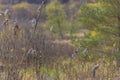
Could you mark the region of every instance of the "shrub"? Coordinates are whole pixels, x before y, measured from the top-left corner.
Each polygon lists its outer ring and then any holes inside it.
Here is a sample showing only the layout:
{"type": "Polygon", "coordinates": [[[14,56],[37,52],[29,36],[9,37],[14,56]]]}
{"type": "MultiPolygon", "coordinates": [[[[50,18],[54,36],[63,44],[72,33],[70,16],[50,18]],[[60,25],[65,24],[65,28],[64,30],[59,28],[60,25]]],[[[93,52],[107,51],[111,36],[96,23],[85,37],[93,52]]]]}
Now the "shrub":
{"type": "Polygon", "coordinates": [[[13,17],[18,19],[18,20],[30,18],[32,15],[29,11],[24,8],[16,8],[15,10],[14,8],[13,17]]]}
{"type": "Polygon", "coordinates": [[[12,6],[13,9],[20,8],[25,8],[25,9],[29,8],[29,4],[24,2],[18,4],[16,4],[12,6]]]}

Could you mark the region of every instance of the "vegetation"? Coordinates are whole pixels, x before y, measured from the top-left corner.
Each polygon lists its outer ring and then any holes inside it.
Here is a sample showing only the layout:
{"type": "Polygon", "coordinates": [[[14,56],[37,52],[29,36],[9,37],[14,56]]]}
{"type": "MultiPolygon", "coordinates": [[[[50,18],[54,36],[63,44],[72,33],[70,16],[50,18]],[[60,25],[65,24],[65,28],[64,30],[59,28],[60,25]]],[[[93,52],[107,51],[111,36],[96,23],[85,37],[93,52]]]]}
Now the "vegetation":
{"type": "Polygon", "coordinates": [[[22,2],[23,0],[11,0],[11,3],[9,3],[9,0],[0,0],[1,4],[0,5],[0,59],[0,79],[3,80],[119,80],[120,64],[120,38],[119,40],[120,34],[120,12],[119,8],[120,2],[119,0],[93,0],[95,1],[87,0],[83,0],[85,1],[79,0],[52,0],[47,4],[44,3],[48,0],[44,1],[40,0],[26,0],[26,2],[22,2]],[[31,3],[38,3],[36,4],[29,4],[31,3]]]}
{"type": "Polygon", "coordinates": [[[48,17],[47,18],[46,24],[49,28],[52,27],[54,28],[54,31],[58,32],[62,39],[64,36],[63,35],[64,33],[62,32],[64,32],[68,29],[66,28],[70,26],[68,25],[67,24],[67,17],[65,12],[63,8],[63,4],[62,6],[59,2],[55,1],[56,2],[52,2],[46,6],[46,13],[48,17]]]}

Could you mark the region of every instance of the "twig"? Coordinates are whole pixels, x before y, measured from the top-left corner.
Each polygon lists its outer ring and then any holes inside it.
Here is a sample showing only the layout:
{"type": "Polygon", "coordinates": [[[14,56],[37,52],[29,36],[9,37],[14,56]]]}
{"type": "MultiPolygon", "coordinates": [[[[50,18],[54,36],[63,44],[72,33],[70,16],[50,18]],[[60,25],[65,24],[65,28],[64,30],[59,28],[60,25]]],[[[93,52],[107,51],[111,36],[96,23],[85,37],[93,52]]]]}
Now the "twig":
{"type": "Polygon", "coordinates": [[[39,20],[41,15],[42,9],[44,6],[44,1],[42,1],[41,6],[39,6],[38,10],[38,14],[36,18],[36,23],[34,27],[34,33],[35,33],[39,20]]]}

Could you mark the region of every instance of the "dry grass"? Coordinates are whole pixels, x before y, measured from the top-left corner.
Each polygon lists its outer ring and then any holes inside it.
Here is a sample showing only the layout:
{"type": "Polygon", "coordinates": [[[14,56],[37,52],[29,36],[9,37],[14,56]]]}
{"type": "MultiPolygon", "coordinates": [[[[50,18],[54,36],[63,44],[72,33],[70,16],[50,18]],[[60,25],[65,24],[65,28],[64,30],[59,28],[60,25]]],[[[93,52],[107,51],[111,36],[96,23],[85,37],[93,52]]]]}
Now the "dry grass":
{"type": "MultiPolygon", "coordinates": [[[[0,80],[119,80],[120,72],[119,66],[118,68],[119,62],[115,59],[110,57],[104,56],[103,56],[100,58],[89,60],[91,57],[89,54],[87,57],[88,58],[87,60],[85,56],[78,55],[82,53],[81,52],[76,56],[78,57],[73,59],[71,56],[74,52],[75,48],[69,39],[64,40],[54,39],[53,38],[49,33],[47,34],[43,31],[40,25],[34,26],[38,28],[37,29],[29,27],[27,26],[31,26],[26,23],[20,23],[22,27],[20,27],[21,29],[22,30],[18,32],[17,35],[14,35],[14,27],[13,23],[8,24],[10,25],[5,25],[3,29],[0,33],[0,66],[3,66],[3,71],[0,72],[0,80]],[[96,65],[97,65],[98,63],[99,67],[96,71],[96,75],[95,78],[92,78],[92,68],[96,65]],[[28,54],[28,51],[32,48],[35,52],[35,54],[28,54]],[[82,60],[81,58],[82,56],[82,60]]],[[[75,33],[74,35],[79,38],[84,38],[84,33],[88,32],[90,31],[84,30],[82,29],[79,33],[75,33]]],[[[65,36],[70,37],[70,34],[65,34],[65,36]]],[[[109,51],[111,49],[110,47],[109,51]]],[[[38,17],[40,16],[39,14],[38,17]]]]}

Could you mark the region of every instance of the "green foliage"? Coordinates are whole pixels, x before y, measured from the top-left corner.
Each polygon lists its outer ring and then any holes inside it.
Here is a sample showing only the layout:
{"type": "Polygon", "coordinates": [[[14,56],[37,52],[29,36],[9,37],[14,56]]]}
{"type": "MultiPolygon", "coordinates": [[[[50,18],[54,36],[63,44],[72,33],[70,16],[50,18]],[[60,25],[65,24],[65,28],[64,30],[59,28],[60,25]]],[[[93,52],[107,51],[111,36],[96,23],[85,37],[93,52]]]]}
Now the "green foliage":
{"type": "MultiPolygon", "coordinates": [[[[100,2],[96,3],[92,3],[86,4],[82,6],[77,15],[74,11],[70,13],[69,12],[69,18],[66,14],[64,5],[60,4],[57,0],[52,0],[52,2],[51,3],[47,5],[46,10],[47,17],[45,26],[49,29],[53,25],[55,32],[56,32],[61,36],[70,29],[73,34],[70,35],[70,37],[72,42],[76,47],[80,47],[80,49],[78,49],[78,54],[76,50],[75,57],[73,58],[70,57],[72,54],[74,47],[72,44],[70,44],[68,40],[65,40],[65,42],[61,40],[52,41],[52,40],[49,36],[48,38],[46,31],[39,27],[41,24],[37,23],[39,24],[35,32],[34,31],[34,27],[30,27],[31,24],[25,22],[25,23],[18,20],[18,21],[18,26],[19,24],[20,28],[17,35],[14,35],[14,26],[11,20],[5,25],[2,26],[4,27],[3,31],[1,30],[0,34],[1,52],[1,56],[0,63],[3,63],[5,66],[5,70],[2,74],[1,77],[5,77],[6,79],[13,78],[9,80],[66,80],[93,80],[92,76],[91,78],[92,70],[91,70],[96,64],[100,65],[96,72],[96,77],[93,79],[100,80],[113,80],[113,78],[118,76],[119,78],[119,71],[118,67],[120,63],[119,60],[120,53],[116,51],[119,46],[120,38],[119,30],[120,31],[118,19],[119,15],[118,14],[120,10],[119,9],[117,5],[118,5],[120,1],[118,0],[113,4],[110,2],[114,0],[101,0],[100,2]],[[81,38],[82,37],[78,38],[77,34],[74,34],[74,30],[79,31],[80,26],[81,28],[81,22],[82,24],[83,28],[87,29],[85,35],[84,33],[85,37],[81,38]],[[104,52],[111,53],[115,52],[113,53],[115,54],[103,54],[105,53],[104,52]],[[98,50],[103,51],[105,51],[103,52],[99,52],[98,51],[98,50]],[[77,20],[79,17],[80,23],[77,20]],[[36,53],[34,54],[30,54],[34,52],[36,53]],[[71,13],[74,15],[70,15],[71,13]],[[30,51],[31,53],[28,52],[30,51]],[[91,53],[93,54],[88,54],[91,53]]],[[[18,16],[19,18],[17,19],[21,19],[25,15],[29,15],[28,14],[30,10],[30,17],[32,12],[38,14],[32,7],[29,9],[30,5],[26,3],[20,3],[22,4],[17,4],[11,7],[16,11],[11,14],[23,14],[21,15],[14,15],[14,17],[18,16]]],[[[73,4],[70,9],[68,10],[75,9],[76,5],[72,3],[70,4],[73,4]],[[72,8],[73,5],[74,8],[72,8]]],[[[71,1],[74,2],[74,0],[71,1]]]]}
{"type": "Polygon", "coordinates": [[[35,76],[35,71],[33,69],[29,68],[25,69],[22,69],[19,74],[20,76],[24,75],[22,76],[26,78],[26,79],[30,79],[31,77],[35,76]]]}
{"type": "Polygon", "coordinates": [[[67,30],[69,26],[67,24],[67,18],[66,20],[67,17],[65,12],[63,8],[63,5],[59,3],[60,2],[56,0],[54,1],[53,1],[49,4],[46,6],[46,10],[47,18],[46,25],[48,28],[52,26],[54,27],[55,32],[59,33],[60,36],[63,36],[63,32],[67,30]]]}
{"type": "Polygon", "coordinates": [[[104,22],[104,14],[106,13],[104,8],[103,8],[100,6],[99,5],[101,4],[97,3],[99,4],[95,3],[97,4],[87,4],[84,6],[82,6],[79,12],[81,16],[81,18],[80,18],[84,26],[90,29],[92,29],[98,27],[99,22],[101,25],[101,22],[104,22]],[[98,5],[98,6],[97,7],[97,5],[98,5]]]}
{"type": "Polygon", "coordinates": [[[117,14],[120,12],[118,5],[119,4],[119,0],[115,1],[109,0],[110,1],[106,0],[102,0],[96,3],[89,3],[81,7],[81,8],[78,13],[80,14],[80,21],[81,21],[83,26],[91,32],[89,33],[87,33],[86,38],[82,40],[78,40],[76,43],[76,44],[79,43],[79,46],[86,47],[84,48],[93,49],[91,48],[97,49],[97,48],[101,49],[102,52],[104,48],[102,47],[109,47],[107,46],[111,47],[116,48],[114,47],[119,47],[119,31],[120,28],[118,27],[120,26],[118,20],[119,22],[118,18],[120,15],[117,14]],[[117,45],[112,46],[115,42],[117,45]],[[118,3],[116,3],[117,1],[118,3]]]}
{"type": "Polygon", "coordinates": [[[40,68],[40,71],[42,75],[50,78],[53,78],[56,73],[55,74],[55,70],[45,66],[44,66],[40,68]]]}

